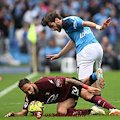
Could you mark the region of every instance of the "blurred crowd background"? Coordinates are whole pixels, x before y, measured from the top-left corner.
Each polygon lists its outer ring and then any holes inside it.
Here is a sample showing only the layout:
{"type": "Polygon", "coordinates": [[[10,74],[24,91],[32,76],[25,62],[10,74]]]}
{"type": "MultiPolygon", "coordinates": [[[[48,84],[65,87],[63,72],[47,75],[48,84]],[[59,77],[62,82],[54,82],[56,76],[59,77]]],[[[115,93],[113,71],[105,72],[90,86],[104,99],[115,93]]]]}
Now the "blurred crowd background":
{"type": "Polygon", "coordinates": [[[70,57],[75,58],[75,49],[72,50],[60,59],[53,61],[45,58],[46,54],[57,54],[66,44],[70,40],[66,34],[63,29],[60,33],[51,31],[48,27],[42,27],[41,22],[42,17],[47,13],[55,10],[60,13],[62,17],[72,16],[78,16],[84,20],[87,21],[87,20],[92,21],[100,25],[109,17],[111,17],[112,24],[104,31],[93,29],[92,30],[97,39],[101,44],[103,48],[104,52],[103,60],[102,65],[105,69],[116,70],[120,70],[120,0],[0,0],[0,66],[4,66],[8,65],[13,66],[18,66],[26,64],[29,64],[32,73],[32,67],[31,50],[32,52],[31,42],[28,40],[27,35],[28,30],[31,23],[35,23],[35,28],[37,35],[37,41],[36,45],[37,55],[37,61],[38,71],[43,72],[56,71],[60,70],[61,63],[61,59],[64,59],[66,57],[70,57]]]}

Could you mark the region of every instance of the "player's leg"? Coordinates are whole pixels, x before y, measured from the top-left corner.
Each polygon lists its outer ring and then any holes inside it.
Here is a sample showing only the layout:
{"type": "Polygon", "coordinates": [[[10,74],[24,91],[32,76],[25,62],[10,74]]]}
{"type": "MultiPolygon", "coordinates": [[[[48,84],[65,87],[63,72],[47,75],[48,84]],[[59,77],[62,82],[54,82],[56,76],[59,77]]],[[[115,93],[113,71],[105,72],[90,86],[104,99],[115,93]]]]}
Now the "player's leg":
{"type": "Polygon", "coordinates": [[[105,82],[103,78],[103,72],[101,68],[102,58],[103,58],[103,50],[100,44],[96,44],[96,46],[94,46],[95,49],[97,47],[96,51],[94,53],[96,57],[95,58],[94,61],[96,61],[94,62],[94,65],[93,67],[95,72],[96,71],[97,79],[98,79],[98,81],[96,81],[93,85],[94,87],[97,87],[97,88],[104,88],[105,87],[105,82]],[[100,85],[98,86],[98,85],[100,85]],[[99,87],[99,86],[101,86],[99,87]]]}
{"type": "MultiPolygon", "coordinates": [[[[101,89],[99,86],[97,80],[96,82],[97,78],[96,80],[97,76],[96,78],[96,73],[93,73],[93,62],[90,63],[86,64],[88,63],[81,64],[78,71],[79,79],[80,80],[84,83],[88,85],[90,85],[94,83],[94,85],[97,85],[95,86],[94,87],[101,89]],[[89,82],[88,80],[89,78],[89,82]]],[[[95,95],[99,95],[102,93],[97,91],[95,94],[95,95]]]]}
{"type": "MultiPolygon", "coordinates": [[[[96,82],[98,78],[97,79],[97,75],[98,77],[97,72],[94,72],[93,74],[89,76],[84,79],[80,80],[85,84],[86,84],[90,86],[96,82]]],[[[101,89],[99,85],[97,83],[97,87],[101,89]]],[[[73,77],[73,78],[78,80],[78,79],[73,77]]],[[[101,69],[100,67],[99,70],[101,69]]]]}
{"type": "Polygon", "coordinates": [[[74,109],[74,108],[76,104],[76,102],[74,98],[68,98],[68,99],[62,102],[59,102],[57,106],[57,113],[70,116],[81,115],[85,115],[90,114],[91,110],[92,109],[74,109]]]}
{"type": "Polygon", "coordinates": [[[94,67],[96,72],[96,76],[98,81],[94,84],[93,85],[94,87],[98,87],[99,84],[100,88],[104,88],[105,86],[105,82],[103,76],[103,70],[100,68],[101,66],[102,59],[98,59],[98,61],[97,59],[94,65],[94,67]]]}
{"type": "Polygon", "coordinates": [[[103,71],[99,66],[96,70],[96,74],[99,86],[102,88],[106,87],[105,86],[105,82],[103,76],[103,71]]]}
{"type": "MultiPolygon", "coordinates": [[[[93,67],[94,69],[92,70],[97,72],[96,73],[97,81],[93,83],[93,87],[100,88],[98,89],[104,88],[105,84],[103,77],[102,69],[100,68],[101,66],[103,54],[103,50],[100,44],[99,43],[95,45],[93,45],[94,50],[95,49],[97,50],[93,51],[94,56],[93,54],[94,58],[93,60],[95,61],[93,67]],[[99,84],[100,83],[102,84],[99,84]]],[[[96,91],[94,94],[95,95],[101,96],[101,92],[96,91]]],[[[99,107],[99,106],[95,104],[95,106],[99,107]]]]}
{"type": "MultiPolygon", "coordinates": [[[[97,81],[93,83],[93,87],[99,88],[100,89],[105,87],[105,82],[103,78],[103,70],[99,67],[101,67],[102,60],[102,56],[98,57],[100,56],[98,56],[94,64],[94,69],[96,72],[97,81]]],[[[98,95],[101,96],[101,92],[97,92],[97,90],[94,94],[94,95],[98,95]]],[[[95,106],[99,107],[99,106],[95,104],[95,106]]],[[[100,54],[100,53],[99,52],[99,54],[100,54]]]]}
{"type": "Polygon", "coordinates": [[[97,75],[95,71],[93,74],[89,76],[84,79],[80,80],[85,84],[86,84],[90,86],[95,82],[96,82],[97,78],[97,75]]]}
{"type": "Polygon", "coordinates": [[[86,109],[88,110],[74,109],[75,105],[76,106],[78,99],[79,95],[81,92],[82,87],[71,86],[70,92],[67,100],[63,101],[64,102],[59,102],[57,107],[57,111],[59,114],[72,115],[77,115],[75,114],[79,115],[77,114],[81,115],[85,115],[89,114],[91,110],[86,109]]]}
{"type": "MultiPolygon", "coordinates": [[[[95,60],[95,58],[97,58],[96,56],[94,59],[93,52],[95,51],[91,51],[90,55],[88,49],[89,47],[89,45],[87,49],[86,47],[85,50],[80,52],[80,53],[77,54],[77,61],[78,71],[78,75],[79,79],[83,81],[83,79],[87,78],[89,76],[93,73],[93,67],[95,60]]],[[[96,92],[95,95],[101,95],[101,92],[96,92]]],[[[102,89],[100,87],[96,85],[95,87],[100,88],[98,89],[102,89]]]]}
{"type": "Polygon", "coordinates": [[[96,68],[101,66],[101,62],[103,54],[103,51],[99,43],[93,43],[95,44],[90,44],[85,47],[84,48],[82,51],[77,54],[77,62],[78,72],[78,76],[80,80],[84,79],[89,76],[93,73],[94,63],[96,63],[96,61],[98,65],[95,66],[96,68]],[[99,64],[98,64],[97,60],[98,62],[99,60],[99,64]]]}
{"type": "MultiPolygon", "coordinates": [[[[81,52],[77,54],[77,59],[78,73],[79,79],[84,79],[88,76],[90,76],[93,72],[94,64],[98,59],[98,61],[102,60],[103,55],[103,51],[101,45],[98,43],[93,43],[95,44],[90,44],[85,47],[81,52]]],[[[94,87],[101,89],[99,86],[98,82],[97,80],[94,84],[94,87]]],[[[101,92],[96,92],[95,95],[101,95],[101,92]]],[[[99,66],[101,65],[100,63],[99,66]]]]}
{"type": "Polygon", "coordinates": [[[62,114],[67,114],[67,111],[68,109],[73,107],[73,105],[74,107],[76,103],[74,99],[72,98],[70,98],[62,102],[59,102],[57,106],[57,113],[62,114]]]}
{"type": "MultiPolygon", "coordinates": [[[[96,71],[97,74],[96,74],[98,81],[97,81],[92,85],[95,87],[101,89],[99,88],[104,88],[105,84],[102,84],[105,83],[103,77],[103,72],[101,68],[101,66],[103,55],[103,50],[100,44],[95,44],[97,45],[93,46],[95,50],[96,49],[93,53],[95,57],[94,57],[93,61],[94,59],[93,71],[96,71]],[[98,83],[102,83],[100,82],[104,82],[101,84],[98,83]]],[[[97,92],[96,95],[98,95],[97,92]]]]}
{"type": "MultiPolygon", "coordinates": [[[[120,115],[120,110],[117,109],[104,99],[101,97],[100,96],[96,96],[90,93],[85,89],[82,88],[80,96],[85,100],[90,102],[93,103],[94,103],[100,106],[109,110],[110,112],[109,116],[110,115],[120,115]]],[[[99,112],[97,113],[105,114],[105,112],[101,109],[98,109],[94,110],[99,112]]]]}
{"type": "Polygon", "coordinates": [[[95,63],[91,62],[93,63],[87,63],[89,64],[85,63],[80,65],[77,71],[78,71],[78,77],[80,81],[81,79],[84,83],[88,80],[88,76],[92,75],[93,71],[93,64],[95,63]]]}

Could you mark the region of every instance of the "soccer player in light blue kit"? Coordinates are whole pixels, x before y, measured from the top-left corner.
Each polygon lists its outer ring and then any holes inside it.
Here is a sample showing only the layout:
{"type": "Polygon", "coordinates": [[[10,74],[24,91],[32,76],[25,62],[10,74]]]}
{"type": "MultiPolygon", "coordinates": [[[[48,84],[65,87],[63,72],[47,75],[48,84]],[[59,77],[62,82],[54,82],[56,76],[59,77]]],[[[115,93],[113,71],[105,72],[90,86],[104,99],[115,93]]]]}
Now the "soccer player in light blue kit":
{"type": "MultiPolygon", "coordinates": [[[[105,84],[105,83],[103,79],[102,69],[101,68],[100,69],[103,55],[103,50],[101,46],[98,41],[97,41],[90,28],[94,28],[100,30],[104,30],[109,26],[111,22],[111,18],[109,18],[104,22],[102,26],[101,26],[89,21],[84,21],[80,18],[76,16],[72,16],[64,18],[61,17],[58,12],[52,11],[54,12],[50,12],[44,16],[41,22],[42,25],[50,27],[53,31],[57,31],[60,32],[62,27],[71,39],[67,44],[58,54],[52,55],[47,55],[46,57],[51,59],[52,60],[60,58],[61,56],[65,54],[73,48],[76,47],[76,56],[78,72],[78,76],[80,80],[81,80],[92,74],[95,69],[97,72],[95,74],[97,73],[97,77],[98,81],[97,80],[95,84],[94,82],[94,87],[100,88],[98,87],[104,88],[105,84]],[[98,84],[99,82],[99,86],[98,84]]],[[[96,95],[100,95],[102,93],[96,93],[96,95]]]]}

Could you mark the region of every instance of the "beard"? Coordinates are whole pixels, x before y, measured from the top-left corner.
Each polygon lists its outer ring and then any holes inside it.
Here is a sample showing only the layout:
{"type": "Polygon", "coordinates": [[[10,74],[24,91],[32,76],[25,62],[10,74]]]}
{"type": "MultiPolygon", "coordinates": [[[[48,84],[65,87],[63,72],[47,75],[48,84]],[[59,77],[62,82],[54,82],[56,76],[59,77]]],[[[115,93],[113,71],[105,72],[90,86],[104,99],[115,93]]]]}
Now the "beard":
{"type": "Polygon", "coordinates": [[[58,24],[56,23],[58,33],[59,32],[61,32],[62,27],[58,24]]]}
{"type": "Polygon", "coordinates": [[[36,91],[35,87],[33,87],[34,91],[35,94],[30,94],[29,96],[35,99],[37,98],[38,94],[37,89],[36,91]]]}

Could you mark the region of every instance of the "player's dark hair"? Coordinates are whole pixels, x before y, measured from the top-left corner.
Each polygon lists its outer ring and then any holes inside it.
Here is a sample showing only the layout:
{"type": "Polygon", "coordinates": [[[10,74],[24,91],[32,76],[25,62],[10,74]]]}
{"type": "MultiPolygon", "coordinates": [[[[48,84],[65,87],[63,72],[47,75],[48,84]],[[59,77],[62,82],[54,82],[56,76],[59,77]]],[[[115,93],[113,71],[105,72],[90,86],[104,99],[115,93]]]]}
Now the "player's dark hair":
{"type": "Polygon", "coordinates": [[[20,80],[18,84],[18,87],[21,89],[22,88],[24,84],[29,83],[31,82],[26,78],[24,78],[20,80]]]}
{"type": "Polygon", "coordinates": [[[52,12],[50,12],[45,15],[42,19],[41,23],[43,26],[47,26],[48,24],[48,22],[55,22],[55,18],[62,19],[62,18],[58,12],[54,11],[52,12]]]}

